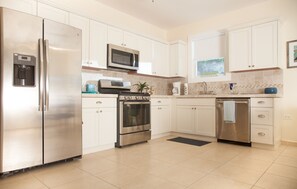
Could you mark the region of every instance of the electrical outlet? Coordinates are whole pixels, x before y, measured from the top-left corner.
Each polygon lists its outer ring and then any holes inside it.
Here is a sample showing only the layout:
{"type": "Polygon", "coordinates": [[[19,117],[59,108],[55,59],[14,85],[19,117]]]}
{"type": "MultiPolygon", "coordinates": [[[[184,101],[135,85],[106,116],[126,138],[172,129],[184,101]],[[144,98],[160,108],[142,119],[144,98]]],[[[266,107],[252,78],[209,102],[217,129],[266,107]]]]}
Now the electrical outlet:
{"type": "Polygon", "coordinates": [[[284,114],[283,116],[283,120],[291,120],[291,115],[289,114],[284,114]]]}

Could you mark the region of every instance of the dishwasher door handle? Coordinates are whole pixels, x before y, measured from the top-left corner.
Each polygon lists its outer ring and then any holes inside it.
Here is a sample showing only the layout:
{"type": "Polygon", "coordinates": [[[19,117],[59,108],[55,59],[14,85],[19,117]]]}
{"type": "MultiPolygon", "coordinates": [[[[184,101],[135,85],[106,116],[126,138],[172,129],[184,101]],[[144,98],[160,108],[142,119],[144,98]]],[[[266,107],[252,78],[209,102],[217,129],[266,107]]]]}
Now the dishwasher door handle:
{"type": "MultiPolygon", "coordinates": [[[[246,101],[235,101],[235,104],[248,104],[248,102],[246,101]]],[[[225,101],[217,101],[217,103],[223,103],[225,101]]]]}

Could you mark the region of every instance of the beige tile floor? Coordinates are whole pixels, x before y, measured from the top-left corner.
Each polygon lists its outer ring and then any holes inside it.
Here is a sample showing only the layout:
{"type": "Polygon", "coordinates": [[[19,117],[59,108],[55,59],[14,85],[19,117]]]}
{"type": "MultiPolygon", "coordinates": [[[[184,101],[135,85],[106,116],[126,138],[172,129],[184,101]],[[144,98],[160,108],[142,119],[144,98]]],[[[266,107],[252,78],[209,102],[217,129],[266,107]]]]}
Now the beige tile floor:
{"type": "Polygon", "coordinates": [[[127,189],[225,189],[239,189],[244,188],[261,189],[265,188],[270,189],[297,189],[297,147],[287,146],[281,146],[276,150],[265,150],[213,142],[202,147],[193,146],[165,140],[174,136],[168,136],[145,143],[119,149],[113,149],[86,155],[80,160],[55,164],[42,167],[36,168],[4,178],[0,179],[0,189],[45,189],[49,188],[54,189],[114,189],[118,188],[127,189]]]}

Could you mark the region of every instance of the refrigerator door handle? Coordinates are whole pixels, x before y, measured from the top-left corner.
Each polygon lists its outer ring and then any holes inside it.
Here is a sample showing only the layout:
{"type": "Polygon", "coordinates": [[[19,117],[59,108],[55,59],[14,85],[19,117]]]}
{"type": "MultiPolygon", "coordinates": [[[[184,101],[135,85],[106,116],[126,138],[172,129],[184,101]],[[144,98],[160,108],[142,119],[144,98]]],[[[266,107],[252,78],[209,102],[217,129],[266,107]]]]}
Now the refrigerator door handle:
{"type": "Polygon", "coordinates": [[[39,62],[39,91],[39,98],[38,107],[38,111],[42,111],[43,109],[43,100],[44,92],[43,94],[44,88],[44,60],[43,43],[43,39],[39,39],[38,42],[38,47],[39,59],[38,64],[39,62]]]}
{"type": "Polygon", "coordinates": [[[49,64],[50,66],[49,59],[49,40],[44,40],[45,46],[44,44],[45,50],[44,54],[45,56],[45,111],[48,111],[49,109],[49,64]]]}

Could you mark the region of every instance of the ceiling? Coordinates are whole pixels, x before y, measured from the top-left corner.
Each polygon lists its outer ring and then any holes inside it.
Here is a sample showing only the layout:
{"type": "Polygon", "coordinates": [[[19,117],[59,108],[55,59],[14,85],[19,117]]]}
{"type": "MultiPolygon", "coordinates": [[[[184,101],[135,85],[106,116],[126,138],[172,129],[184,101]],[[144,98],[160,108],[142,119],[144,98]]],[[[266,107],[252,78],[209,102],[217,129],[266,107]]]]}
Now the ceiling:
{"type": "Polygon", "coordinates": [[[242,8],[253,5],[257,3],[263,2],[268,0],[96,0],[99,2],[135,17],[164,29],[167,30],[183,25],[199,21],[200,20],[217,15],[230,11],[242,8]]]}

